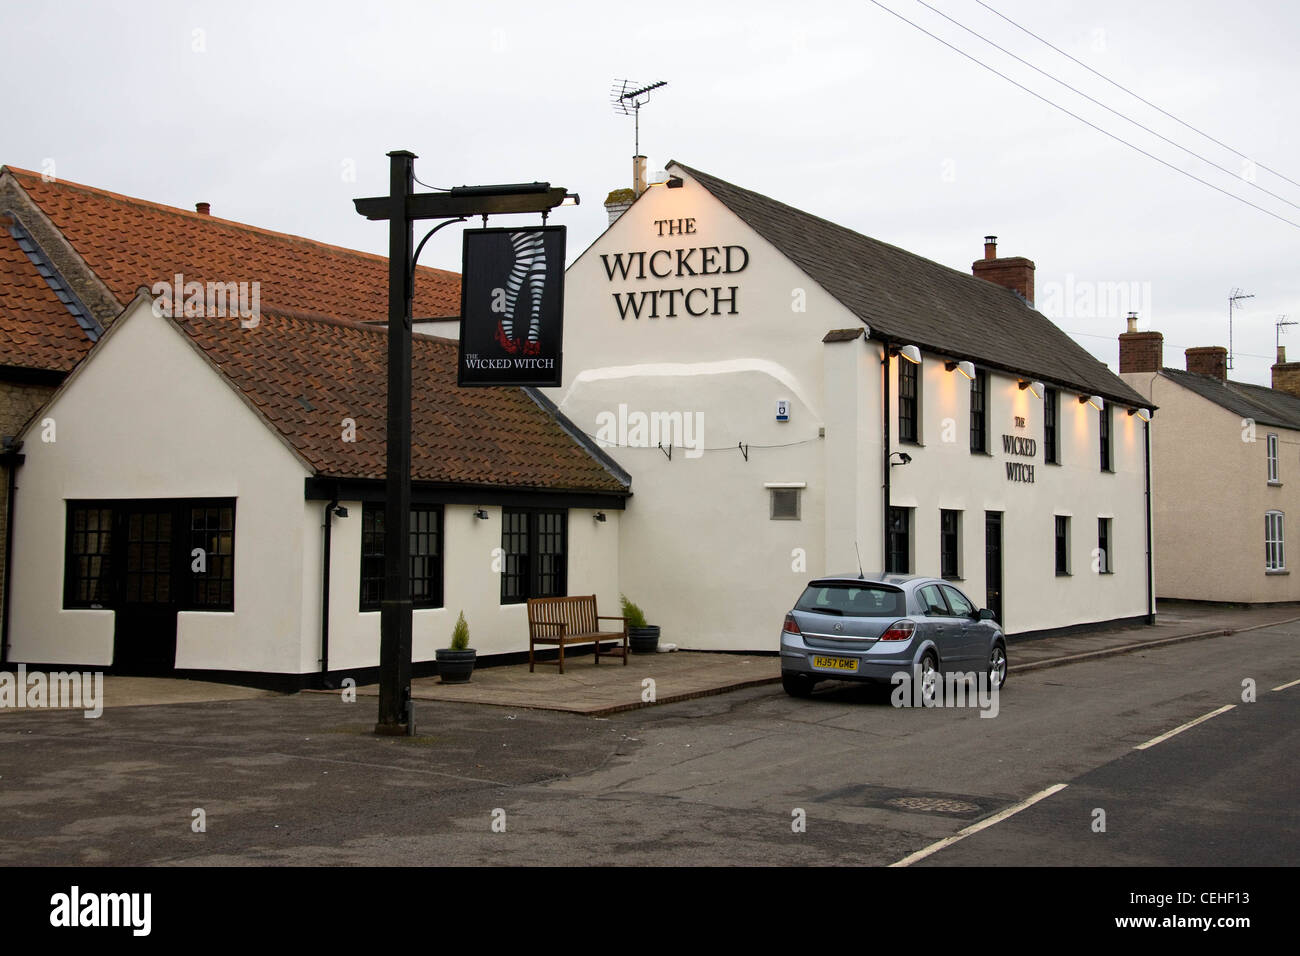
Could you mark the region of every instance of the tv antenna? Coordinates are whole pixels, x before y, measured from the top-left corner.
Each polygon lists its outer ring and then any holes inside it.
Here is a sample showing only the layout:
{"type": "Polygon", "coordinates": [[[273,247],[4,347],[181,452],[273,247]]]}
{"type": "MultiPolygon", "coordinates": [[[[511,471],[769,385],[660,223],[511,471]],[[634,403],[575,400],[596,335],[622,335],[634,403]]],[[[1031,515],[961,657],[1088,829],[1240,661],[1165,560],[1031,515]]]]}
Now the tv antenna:
{"type": "Polygon", "coordinates": [[[647,103],[651,92],[667,85],[667,81],[658,81],[645,85],[641,85],[631,79],[615,80],[611,93],[611,102],[616,112],[625,115],[633,115],[635,123],[635,155],[640,155],[639,142],[639,109],[647,103]]]}
{"type": "Polygon", "coordinates": [[[1280,336],[1283,332],[1285,326],[1298,325],[1297,321],[1293,320],[1289,320],[1287,314],[1279,315],[1276,324],[1276,345],[1280,353],[1280,336]]]}
{"type": "Polygon", "coordinates": [[[1229,344],[1227,360],[1227,369],[1234,369],[1233,354],[1233,309],[1237,302],[1241,300],[1255,297],[1254,294],[1245,294],[1243,290],[1239,288],[1233,288],[1229,297],[1229,344]]]}

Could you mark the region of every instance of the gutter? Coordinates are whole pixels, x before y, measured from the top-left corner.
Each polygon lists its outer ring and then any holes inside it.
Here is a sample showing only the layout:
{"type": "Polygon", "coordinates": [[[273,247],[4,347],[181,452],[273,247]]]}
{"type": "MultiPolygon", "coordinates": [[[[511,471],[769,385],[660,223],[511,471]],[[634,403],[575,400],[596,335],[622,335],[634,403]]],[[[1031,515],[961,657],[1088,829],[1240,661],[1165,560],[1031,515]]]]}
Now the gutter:
{"type": "Polygon", "coordinates": [[[1144,456],[1146,543],[1147,625],[1156,624],[1156,614],[1154,602],[1153,587],[1154,578],[1153,569],[1152,508],[1150,436],[1150,421],[1144,423],[1144,456]]]}
{"type": "Polygon", "coordinates": [[[17,468],[25,461],[25,456],[19,453],[22,446],[22,441],[16,441],[6,447],[0,459],[8,468],[7,492],[5,521],[3,603],[3,610],[0,616],[0,664],[6,664],[9,659],[10,608],[12,591],[13,551],[13,533],[17,468]]]}
{"type": "Polygon", "coordinates": [[[891,413],[890,390],[890,343],[888,337],[882,337],[883,349],[882,369],[883,367],[882,382],[883,397],[882,406],[882,456],[883,478],[882,549],[882,574],[888,574],[889,515],[891,506],[891,472],[890,459],[892,455],[890,425],[891,413]]]}
{"type": "Polygon", "coordinates": [[[320,644],[321,648],[320,669],[322,684],[328,688],[329,654],[330,590],[331,575],[332,535],[332,527],[334,512],[339,500],[335,497],[328,502],[323,512],[323,548],[322,571],[321,622],[320,644]]]}

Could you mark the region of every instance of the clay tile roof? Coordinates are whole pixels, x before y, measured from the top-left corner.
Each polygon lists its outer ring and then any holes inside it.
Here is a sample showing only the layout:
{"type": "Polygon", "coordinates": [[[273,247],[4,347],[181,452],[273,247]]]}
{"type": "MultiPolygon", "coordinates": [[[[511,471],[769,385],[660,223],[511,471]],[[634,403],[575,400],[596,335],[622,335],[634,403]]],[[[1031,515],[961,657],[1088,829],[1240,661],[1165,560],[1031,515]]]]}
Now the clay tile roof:
{"type": "MultiPolygon", "coordinates": [[[[264,311],[256,327],[242,328],[237,318],[177,318],[173,320],[246,398],[322,477],[382,479],[385,473],[387,332],[384,328],[306,315],[264,311]],[[355,421],[355,441],[344,441],[344,418],[355,421]]],[[[526,489],[628,494],[628,483],[616,476],[617,465],[571,438],[554,418],[521,388],[460,388],[456,386],[457,343],[416,334],[413,338],[413,422],[412,479],[418,481],[526,489]]]]}
{"type": "MultiPolygon", "coordinates": [[[[45,182],[39,174],[7,165],[7,169],[124,307],[140,287],[171,280],[176,273],[198,282],[260,282],[260,307],[302,308],[306,303],[314,313],[359,321],[384,321],[387,316],[387,258],[133,198],[67,181],[45,182]]],[[[417,272],[413,314],[418,318],[459,315],[460,280],[458,274],[421,266],[417,272]]]]}
{"type": "Polygon", "coordinates": [[[1057,326],[1011,290],[867,236],[677,162],[668,165],[680,168],[868,325],[874,336],[1035,378],[1133,406],[1147,407],[1150,403],[1057,326]]]}
{"type": "Polygon", "coordinates": [[[93,342],[6,228],[0,227],[0,365],[64,372],[71,370],[90,349],[93,342]]]}

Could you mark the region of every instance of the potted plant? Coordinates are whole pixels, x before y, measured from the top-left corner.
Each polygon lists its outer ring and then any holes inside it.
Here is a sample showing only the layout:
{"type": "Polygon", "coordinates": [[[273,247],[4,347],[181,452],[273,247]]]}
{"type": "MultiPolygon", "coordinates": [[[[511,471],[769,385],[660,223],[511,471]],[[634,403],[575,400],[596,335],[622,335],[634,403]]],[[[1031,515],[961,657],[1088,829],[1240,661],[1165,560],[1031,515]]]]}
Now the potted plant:
{"type": "Polygon", "coordinates": [[[642,609],[624,595],[620,595],[621,601],[622,613],[625,618],[628,631],[630,649],[632,653],[641,654],[656,653],[658,646],[660,631],[659,626],[648,625],[642,609]]]}
{"type": "Polygon", "coordinates": [[[453,629],[450,647],[436,650],[436,658],[440,682],[446,684],[465,683],[469,681],[475,665],[476,651],[469,647],[469,629],[462,610],[453,629]]]}

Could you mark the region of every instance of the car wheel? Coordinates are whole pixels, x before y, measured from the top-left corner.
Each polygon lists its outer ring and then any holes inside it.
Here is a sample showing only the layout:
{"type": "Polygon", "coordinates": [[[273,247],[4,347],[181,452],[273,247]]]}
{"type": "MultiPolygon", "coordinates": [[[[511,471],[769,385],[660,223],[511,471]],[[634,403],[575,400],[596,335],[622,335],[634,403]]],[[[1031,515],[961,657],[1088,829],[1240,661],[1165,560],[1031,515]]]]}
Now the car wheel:
{"type": "Polygon", "coordinates": [[[922,706],[936,706],[942,703],[942,679],[939,672],[937,659],[932,651],[927,651],[919,663],[917,677],[920,689],[920,695],[922,706]]]}
{"type": "Polygon", "coordinates": [[[815,685],[814,681],[806,675],[793,673],[782,673],[782,682],[785,692],[792,697],[805,698],[811,696],[815,685]]]}
{"type": "Polygon", "coordinates": [[[1005,646],[1001,641],[996,641],[990,654],[988,676],[990,688],[1000,688],[1005,685],[1008,673],[1008,661],[1005,646]]]}

